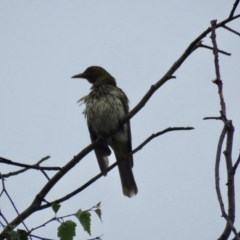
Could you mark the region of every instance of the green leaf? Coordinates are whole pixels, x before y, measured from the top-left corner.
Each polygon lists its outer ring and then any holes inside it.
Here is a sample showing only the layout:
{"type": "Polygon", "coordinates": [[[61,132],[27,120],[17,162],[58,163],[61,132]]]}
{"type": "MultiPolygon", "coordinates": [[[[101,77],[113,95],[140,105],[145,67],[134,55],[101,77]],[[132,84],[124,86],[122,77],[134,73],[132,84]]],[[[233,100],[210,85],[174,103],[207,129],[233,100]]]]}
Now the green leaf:
{"type": "Polygon", "coordinates": [[[58,237],[60,237],[60,240],[73,240],[73,238],[75,235],[75,233],[76,223],[70,220],[63,222],[58,228],[58,237]]]}
{"type": "Polygon", "coordinates": [[[19,234],[19,239],[22,240],[28,240],[28,234],[25,230],[19,229],[17,231],[19,234]]]}
{"type": "Polygon", "coordinates": [[[95,212],[97,214],[101,221],[102,223],[102,220],[101,215],[102,217],[101,209],[96,209],[95,212]]]}
{"type": "Polygon", "coordinates": [[[11,231],[9,234],[10,239],[13,240],[17,239],[21,236],[20,235],[17,231],[11,231]]]}
{"type": "Polygon", "coordinates": [[[54,203],[51,204],[52,208],[55,213],[56,214],[60,208],[62,206],[59,204],[54,202],[54,203]]]}
{"type": "Polygon", "coordinates": [[[96,206],[96,207],[100,207],[101,203],[101,200],[96,206]]]}
{"type": "Polygon", "coordinates": [[[80,209],[79,209],[77,213],[75,215],[78,219],[80,222],[80,217],[83,211],[80,209]]]}
{"type": "Polygon", "coordinates": [[[91,231],[90,227],[91,223],[91,214],[87,211],[82,211],[80,208],[76,214],[75,214],[78,219],[83,227],[85,231],[87,231],[89,235],[91,235],[91,231]]]}

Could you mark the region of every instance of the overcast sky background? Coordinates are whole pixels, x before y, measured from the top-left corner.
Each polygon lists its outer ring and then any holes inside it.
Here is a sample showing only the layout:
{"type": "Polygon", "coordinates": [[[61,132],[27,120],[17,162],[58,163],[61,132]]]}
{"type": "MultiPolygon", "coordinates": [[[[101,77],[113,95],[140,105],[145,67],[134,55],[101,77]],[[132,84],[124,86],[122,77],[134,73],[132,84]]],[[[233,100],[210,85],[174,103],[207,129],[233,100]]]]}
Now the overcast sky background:
{"type": "MultiPolygon", "coordinates": [[[[43,1],[1,1],[0,14],[0,87],[0,134],[0,156],[16,161],[33,164],[46,155],[52,156],[43,166],[63,166],[75,155],[91,142],[83,113],[84,105],[78,107],[77,100],[88,93],[90,86],[88,82],[80,79],[71,79],[72,76],[85,70],[88,66],[97,65],[104,67],[116,78],[119,87],[123,89],[129,97],[132,108],[136,105],[152,84],[159,80],[193,40],[209,26],[212,19],[222,20],[228,17],[234,1],[216,0],[192,1],[193,0],[170,1],[82,1],[78,0],[66,1],[61,0],[43,1]]],[[[205,116],[219,116],[219,99],[216,86],[211,82],[215,77],[212,51],[205,49],[199,49],[190,56],[175,74],[177,78],[169,81],[158,90],[141,111],[131,120],[133,147],[135,148],[150,135],[169,127],[195,127],[195,131],[182,131],[168,133],[154,140],[134,156],[135,164],[133,171],[139,190],[137,196],[130,199],[123,196],[117,168],[68,201],[63,203],[58,215],[61,216],[76,212],[79,208],[87,209],[102,200],[103,224],[93,214],[92,221],[92,238],[104,234],[103,240],[142,239],[215,239],[221,234],[225,224],[221,214],[215,191],[214,180],[214,165],[217,144],[223,124],[219,121],[202,121],[205,116]]],[[[240,84],[239,77],[240,37],[220,28],[217,32],[217,41],[220,49],[232,53],[231,57],[220,55],[221,74],[224,84],[224,94],[227,106],[227,117],[232,119],[236,129],[233,150],[233,161],[237,160],[240,144],[239,120],[240,84]]],[[[32,170],[6,180],[6,187],[20,212],[26,209],[47,181],[41,172],[32,170]]],[[[92,152],[60,181],[46,197],[46,201],[52,201],[61,197],[74,190],[99,173],[96,155],[92,152]]],[[[29,229],[38,226],[54,216],[52,210],[44,210],[34,214],[25,221],[29,229]]],[[[52,223],[32,234],[57,239],[57,223],[52,223]]],[[[16,215],[5,195],[0,201],[2,213],[11,221],[16,215]]],[[[236,178],[236,226],[239,231],[240,170],[236,178]]],[[[226,185],[225,164],[222,160],[221,171],[222,193],[226,201],[226,185]]],[[[78,223],[76,240],[90,238],[78,223]]],[[[1,164],[1,174],[19,169],[1,164]]],[[[239,31],[240,19],[228,25],[239,31]]],[[[204,44],[212,45],[208,35],[204,40],[204,44]]],[[[112,155],[111,164],[116,159],[112,155]]]]}

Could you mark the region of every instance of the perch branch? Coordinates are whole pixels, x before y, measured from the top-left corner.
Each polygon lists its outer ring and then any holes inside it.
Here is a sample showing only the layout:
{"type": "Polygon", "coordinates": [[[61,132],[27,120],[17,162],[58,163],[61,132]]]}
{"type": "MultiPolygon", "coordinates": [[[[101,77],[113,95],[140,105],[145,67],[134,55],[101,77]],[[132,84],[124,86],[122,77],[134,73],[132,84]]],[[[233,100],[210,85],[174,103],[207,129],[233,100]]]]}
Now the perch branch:
{"type": "MultiPolygon", "coordinates": [[[[53,202],[58,203],[64,202],[65,201],[82,191],[93,183],[101,177],[104,175],[101,173],[99,173],[99,174],[77,189],[63,197],[59,199],[55,200],[50,203],[48,203],[39,207],[39,210],[47,208],[51,206],[53,202]]],[[[140,150],[148,143],[155,138],[166,133],[171,131],[186,130],[192,130],[195,128],[189,127],[171,127],[173,128],[168,128],[162,131],[153,134],[144,141],[130,153],[124,158],[127,158],[127,156],[134,154],[140,150]]],[[[116,162],[109,167],[108,166],[107,172],[111,171],[114,168],[119,164],[116,162]]]]}

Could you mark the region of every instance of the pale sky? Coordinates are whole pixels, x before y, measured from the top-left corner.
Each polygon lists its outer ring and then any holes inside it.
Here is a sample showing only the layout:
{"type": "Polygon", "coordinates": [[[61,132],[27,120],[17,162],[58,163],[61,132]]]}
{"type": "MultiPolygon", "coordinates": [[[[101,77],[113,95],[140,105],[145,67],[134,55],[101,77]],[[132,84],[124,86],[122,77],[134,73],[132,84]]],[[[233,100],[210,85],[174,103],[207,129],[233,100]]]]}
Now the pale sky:
{"type": "MultiPolygon", "coordinates": [[[[79,0],[23,1],[1,1],[0,16],[0,82],[0,113],[0,156],[24,163],[33,164],[47,155],[52,156],[43,166],[63,166],[91,142],[83,112],[84,106],[78,106],[77,99],[89,93],[90,83],[81,79],[71,79],[71,76],[84,71],[86,67],[93,65],[102,66],[116,78],[118,86],[124,90],[130,101],[130,108],[134,107],[151,86],[159,80],[195,38],[210,26],[210,21],[216,18],[219,22],[228,17],[234,1],[215,0],[149,1],[83,1],[79,0]]],[[[214,178],[214,167],[217,144],[223,125],[221,121],[202,121],[205,116],[219,116],[220,105],[216,86],[211,82],[215,77],[212,51],[205,49],[199,49],[189,57],[175,74],[176,78],[169,81],[159,89],[141,111],[131,120],[133,149],[150,135],[169,127],[183,127],[192,126],[196,130],[172,132],[161,136],[150,143],[134,156],[134,174],[139,190],[138,195],[130,199],[123,196],[117,168],[68,201],[63,203],[58,215],[61,216],[76,212],[79,208],[87,209],[102,201],[103,223],[95,216],[92,217],[92,237],[87,235],[75,218],[70,218],[77,223],[77,239],[87,239],[102,235],[104,240],[141,239],[216,239],[223,231],[225,224],[221,214],[215,191],[214,178]]],[[[217,29],[217,41],[220,49],[232,53],[231,57],[220,55],[220,64],[228,117],[233,120],[235,131],[232,161],[236,161],[240,147],[239,76],[240,38],[223,29],[217,29]]],[[[47,181],[41,172],[31,170],[23,174],[9,178],[5,184],[19,211],[25,210],[47,181]]],[[[45,199],[50,202],[63,196],[74,190],[100,172],[94,152],[92,152],[55,185],[45,199]]],[[[53,211],[48,209],[33,214],[25,221],[29,229],[42,224],[54,216],[53,211]]],[[[57,228],[60,223],[52,223],[32,234],[43,237],[57,239],[57,228]]],[[[17,215],[5,196],[0,199],[1,210],[9,222],[17,215]]],[[[238,168],[236,179],[236,226],[239,232],[239,191],[240,172],[238,168]]],[[[226,205],[226,187],[225,162],[222,156],[221,173],[221,187],[226,205]]],[[[19,169],[1,164],[1,174],[19,169]]],[[[239,31],[239,19],[228,25],[239,31]]],[[[208,35],[204,40],[204,44],[212,45],[208,35]]],[[[110,156],[111,163],[115,162],[115,156],[110,156]]],[[[48,176],[53,176],[54,172],[49,172],[48,176]]]]}

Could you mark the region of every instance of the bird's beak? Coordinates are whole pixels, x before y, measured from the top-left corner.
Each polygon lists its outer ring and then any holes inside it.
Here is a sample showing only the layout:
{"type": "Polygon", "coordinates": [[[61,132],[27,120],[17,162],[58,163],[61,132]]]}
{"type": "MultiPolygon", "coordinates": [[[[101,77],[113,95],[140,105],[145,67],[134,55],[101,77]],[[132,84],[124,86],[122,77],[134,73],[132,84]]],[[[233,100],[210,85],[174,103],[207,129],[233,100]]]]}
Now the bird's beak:
{"type": "Polygon", "coordinates": [[[86,74],[85,73],[81,73],[76,75],[75,75],[70,78],[86,78],[86,74]]]}

